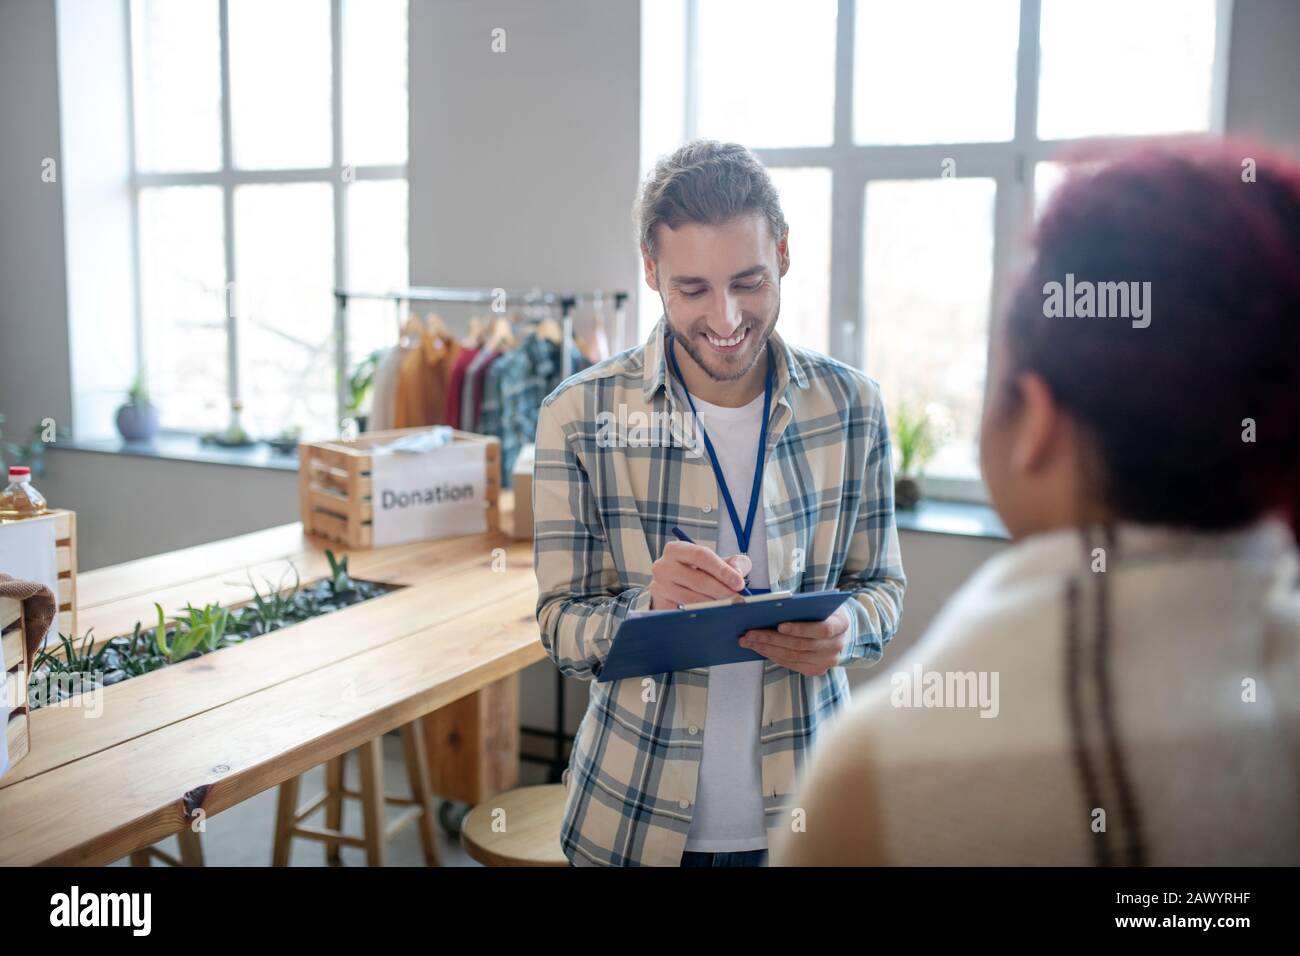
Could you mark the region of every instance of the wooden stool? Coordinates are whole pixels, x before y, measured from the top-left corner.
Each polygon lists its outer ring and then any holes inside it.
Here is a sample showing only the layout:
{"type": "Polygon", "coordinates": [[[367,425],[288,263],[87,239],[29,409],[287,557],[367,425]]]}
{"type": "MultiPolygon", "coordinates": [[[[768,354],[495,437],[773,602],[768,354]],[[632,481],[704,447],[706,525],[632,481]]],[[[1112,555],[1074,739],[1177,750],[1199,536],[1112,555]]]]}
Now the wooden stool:
{"type": "Polygon", "coordinates": [[[291,841],[295,836],[325,842],[327,863],[341,865],[341,845],[365,848],[368,866],[384,866],[388,839],[413,819],[417,822],[426,866],[440,866],[434,828],[434,815],[432,796],[429,790],[425,747],[421,723],[417,719],[401,728],[405,764],[412,796],[408,798],[389,796],[384,793],[382,737],[377,737],[353,751],[360,756],[360,791],[349,790],[344,786],[345,753],[326,762],[325,790],[301,808],[297,807],[301,776],[280,784],[272,866],[288,866],[291,841]],[[363,837],[350,836],[341,831],[344,797],[362,800],[363,837]],[[326,812],[326,828],[302,826],[300,822],[323,806],[326,812]],[[411,807],[390,823],[386,822],[385,808],[387,804],[411,807]]]}
{"type": "Polygon", "coordinates": [[[153,857],[172,866],[204,867],[203,855],[200,834],[187,827],[177,833],[180,855],[179,860],[152,846],[132,852],[130,856],[130,865],[134,867],[151,867],[153,857]]]}
{"type": "Polygon", "coordinates": [[[519,788],[502,793],[476,806],[465,818],[461,832],[462,845],[471,857],[486,866],[567,867],[568,862],[561,847],[560,836],[567,791],[562,783],[519,788]]]}

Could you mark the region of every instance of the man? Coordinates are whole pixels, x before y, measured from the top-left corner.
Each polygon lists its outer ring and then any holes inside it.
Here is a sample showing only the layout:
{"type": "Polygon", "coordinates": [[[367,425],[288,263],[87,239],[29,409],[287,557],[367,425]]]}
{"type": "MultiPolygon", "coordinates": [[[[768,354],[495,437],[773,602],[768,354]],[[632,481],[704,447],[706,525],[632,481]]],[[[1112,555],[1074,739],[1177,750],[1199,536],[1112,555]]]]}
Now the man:
{"type": "Polygon", "coordinates": [[[877,661],[897,628],[905,585],[894,522],[891,451],[879,388],[861,372],[817,353],[788,346],[774,332],[780,309],[780,281],[790,266],[788,231],[772,181],[752,153],[739,145],[697,140],[660,161],[642,189],[637,212],[646,283],[660,295],[665,313],[646,342],[569,379],[544,401],[538,422],[534,486],[535,560],[540,593],[537,613],[543,644],[565,675],[597,679],[620,624],[629,613],[733,596],[748,584],[751,590],[847,590],[853,597],[827,620],[746,633],[740,640],[766,659],[594,684],[565,778],[568,794],[561,844],[573,865],[757,865],[765,862],[769,830],[798,824],[785,805],[818,729],[849,701],[844,663],[877,661]],[[660,442],[662,429],[614,429],[610,422],[692,422],[660,442]],[[695,543],[676,540],[675,526],[695,543]]]}

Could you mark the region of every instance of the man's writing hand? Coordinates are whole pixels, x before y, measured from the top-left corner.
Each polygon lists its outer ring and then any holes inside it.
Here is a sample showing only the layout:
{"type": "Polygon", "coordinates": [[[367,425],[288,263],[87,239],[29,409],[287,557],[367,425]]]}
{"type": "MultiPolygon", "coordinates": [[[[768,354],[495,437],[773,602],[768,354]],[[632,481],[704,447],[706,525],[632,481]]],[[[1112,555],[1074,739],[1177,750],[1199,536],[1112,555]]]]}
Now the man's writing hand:
{"type": "Polygon", "coordinates": [[[653,564],[650,590],[652,598],[651,609],[674,609],[683,604],[725,599],[734,596],[745,587],[744,577],[751,569],[750,559],[742,554],[723,559],[705,546],[670,540],[665,546],[662,556],[653,564]]]}

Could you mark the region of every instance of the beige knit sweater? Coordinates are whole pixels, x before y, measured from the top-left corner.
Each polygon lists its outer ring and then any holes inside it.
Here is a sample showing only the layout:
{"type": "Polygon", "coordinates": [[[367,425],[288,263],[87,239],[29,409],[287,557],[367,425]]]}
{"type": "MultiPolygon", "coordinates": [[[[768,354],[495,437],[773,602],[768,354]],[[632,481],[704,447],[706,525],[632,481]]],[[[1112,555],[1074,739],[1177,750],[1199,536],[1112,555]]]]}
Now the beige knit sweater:
{"type": "Polygon", "coordinates": [[[1030,537],[983,567],[951,600],[912,652],[887,664],[814,749],[788,832],[773,847],[776,864],[1195,865],[1300,864],[1300,585],[1294,541],[1281,523],[1265,522],[1243,531],[1210,535],[1122,525],[1109,541],[1101,531],[1064,531],[1030,537]]]}

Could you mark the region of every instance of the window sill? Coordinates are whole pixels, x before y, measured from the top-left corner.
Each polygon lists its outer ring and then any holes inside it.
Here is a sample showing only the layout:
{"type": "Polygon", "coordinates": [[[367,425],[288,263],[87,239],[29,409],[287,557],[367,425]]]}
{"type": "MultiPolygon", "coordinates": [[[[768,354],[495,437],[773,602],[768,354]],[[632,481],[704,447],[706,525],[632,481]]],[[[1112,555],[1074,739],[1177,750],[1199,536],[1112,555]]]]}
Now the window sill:
{"type": "Polygon", "coordinates": [[[197,435],[181,433],[160,433],[148,442],[128,442],[118,438],[94,440],[66,440],[47,446],[52,451],[67,450],[206,464],[267,469],[296,472],[298,468],[297,453],[281,454],[262,442],[245,448],[228,448],[202,443],[197,435]]]}
{"type": "Polygon", "coordinates": [[[942,534],[1009,541],[1009,535],[994,510],[985,504],[971,502],[922,499],[913,510],[895,509],[895,522],[899,531],[942,534]]]}

